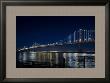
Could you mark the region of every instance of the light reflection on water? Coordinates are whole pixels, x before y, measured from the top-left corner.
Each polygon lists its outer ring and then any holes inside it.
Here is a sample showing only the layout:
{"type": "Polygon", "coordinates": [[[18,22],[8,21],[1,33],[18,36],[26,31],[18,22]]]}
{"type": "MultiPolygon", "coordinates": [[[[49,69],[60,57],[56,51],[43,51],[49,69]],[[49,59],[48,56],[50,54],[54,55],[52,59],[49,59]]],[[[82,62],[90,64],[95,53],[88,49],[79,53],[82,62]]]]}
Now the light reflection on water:
{"type": "Polygon", "coordinates": [[[95,54],[81,53],[72,53],[56,52],[22,52],[24,53],[19,53],[18,56],[19,56],[17,60],[20,62],[22,62],[22,64],[24,64],[28,65],[27,62],[29,63],[34,62],[34,66],[35,64],[36,66],[37,67],[37,65],[41,64],[40,66],[38,66],[39,67],[42,67],[42,65],[42,63],[44,67],[53,67],[57,68],[61,67],[70,68],[94,68],[95,66],[95,54]]]}

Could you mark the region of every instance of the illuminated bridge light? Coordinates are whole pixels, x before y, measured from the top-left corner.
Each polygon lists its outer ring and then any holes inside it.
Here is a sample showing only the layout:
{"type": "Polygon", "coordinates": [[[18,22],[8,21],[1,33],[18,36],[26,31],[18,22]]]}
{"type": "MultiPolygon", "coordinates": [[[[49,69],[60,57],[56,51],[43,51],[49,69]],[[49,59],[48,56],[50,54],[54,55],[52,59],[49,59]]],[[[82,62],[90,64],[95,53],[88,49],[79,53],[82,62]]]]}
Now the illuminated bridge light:
{"type": "Polygon", "coordinates": [[[36,49],[38,46],[35,46],[36,49]]]}
{"type": "Polygon", "coordinates": [[[29,48],[24,48],[27,50],[29,48]]]}
{"type": "Polygon", "coordinates": [[[55,45],[58,45],[58,42],[56,42],[55,45]]]}
{"type": "Polygon", "coordinates": [[[40,45],[40,47],[45,47],[47,45],[40,45]]]}

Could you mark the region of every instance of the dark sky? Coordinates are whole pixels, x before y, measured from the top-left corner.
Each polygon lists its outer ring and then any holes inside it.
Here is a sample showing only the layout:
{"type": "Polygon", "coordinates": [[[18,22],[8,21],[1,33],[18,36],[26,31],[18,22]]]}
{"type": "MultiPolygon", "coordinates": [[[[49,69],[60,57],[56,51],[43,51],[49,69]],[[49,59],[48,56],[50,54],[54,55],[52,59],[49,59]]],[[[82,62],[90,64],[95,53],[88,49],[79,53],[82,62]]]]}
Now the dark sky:
{"type": "Polygon", "coordinates": [[[85,29],[90,29],[94,30],[95,28],[95,16],[16,16],[16,44],[17,48],[21,48],[25,46],[31,46],[33,43],[34,42],[42,44],[45,44],[60,41],[58,40],[63,40],[65,38],[70,34],[74,32],[74,30],[76,30],[80,28],[85,29]]]}

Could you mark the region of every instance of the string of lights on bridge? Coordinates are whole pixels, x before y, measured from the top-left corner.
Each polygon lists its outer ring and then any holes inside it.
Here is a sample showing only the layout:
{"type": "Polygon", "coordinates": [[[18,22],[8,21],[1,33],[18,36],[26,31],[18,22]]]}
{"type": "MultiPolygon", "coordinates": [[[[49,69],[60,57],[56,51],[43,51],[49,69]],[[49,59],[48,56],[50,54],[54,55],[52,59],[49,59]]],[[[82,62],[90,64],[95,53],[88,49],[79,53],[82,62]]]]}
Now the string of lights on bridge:
{"type": "Polygon", "coordinates": [[[40,47],[52,46],[57,45],[69,44],[82,43],[83,44],[84,43],[91,42],[95,42],[95,30],[88,30],[78,29],[80,30],[75,30],[74,32],[70,34],[63,40],[61,40],[57,42],[45,44],[34,43],[32,46],[28,47],[24,46],[24,47],[18,50],[18,51],[30,49],[40,47]]]}

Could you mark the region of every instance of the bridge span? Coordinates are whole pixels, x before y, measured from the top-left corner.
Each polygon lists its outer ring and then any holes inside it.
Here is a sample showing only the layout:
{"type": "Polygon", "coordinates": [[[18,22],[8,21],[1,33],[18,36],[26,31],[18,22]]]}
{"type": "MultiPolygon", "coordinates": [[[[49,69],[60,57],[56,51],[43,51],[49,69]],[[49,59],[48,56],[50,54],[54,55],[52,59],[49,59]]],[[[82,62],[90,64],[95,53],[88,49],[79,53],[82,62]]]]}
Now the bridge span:
{"type": "Polygon", "coordinates": [[[68,52],[81,53],[95,53],[95,46],[94,42],[88,42],[86,43],[80,43],[66,44],[52,45],[45,45],[35,46],[28,48],[24,48],[18,51],[19,52],[33,51],[38,52],[68,52]]]}

